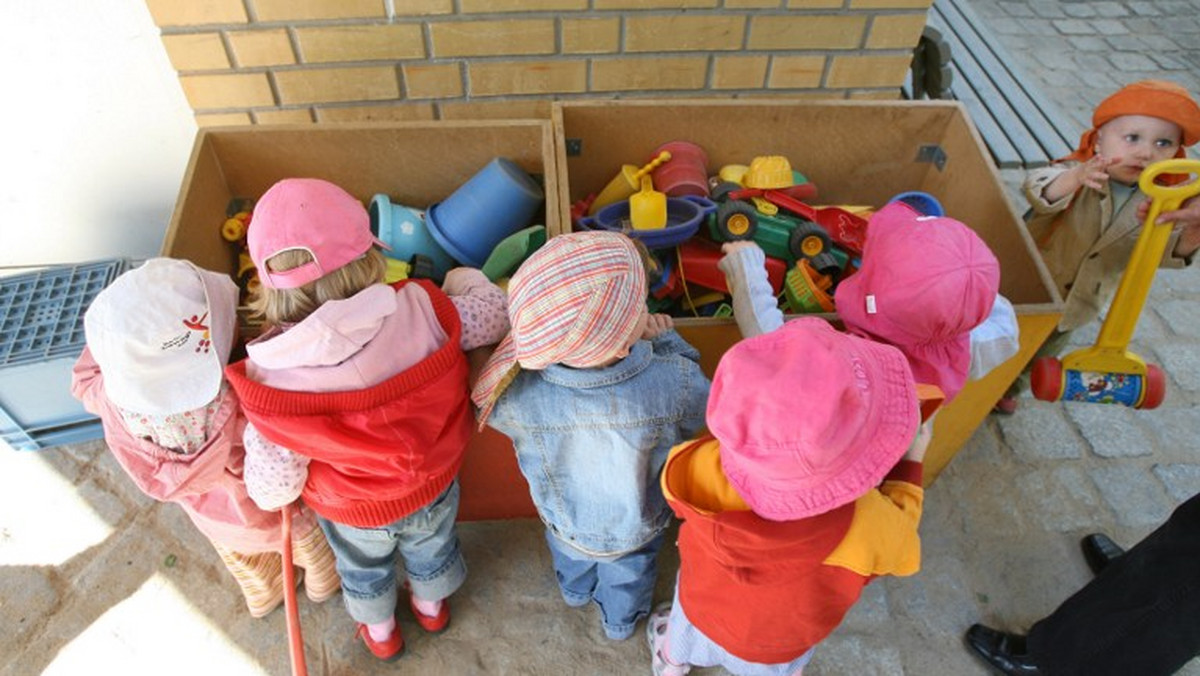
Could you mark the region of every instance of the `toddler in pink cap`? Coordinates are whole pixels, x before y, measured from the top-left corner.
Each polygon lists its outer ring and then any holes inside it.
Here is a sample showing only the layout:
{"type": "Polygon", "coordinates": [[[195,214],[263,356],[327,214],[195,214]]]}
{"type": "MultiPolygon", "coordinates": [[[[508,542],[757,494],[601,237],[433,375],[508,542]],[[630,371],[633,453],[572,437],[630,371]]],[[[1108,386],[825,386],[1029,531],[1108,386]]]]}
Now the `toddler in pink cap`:
{"type": "Polygon", "coordinates": [[[706,419],[711,435],[672,448],[660,484],[668,502],[681,521],[678,540],[680,565],[673,603],[657,607],[647,627],[654,674],[684,674],[693,666],[721,666],[732,673],[748,676],[785,676],[801,673],[816,645],[837,627],[868,582],[881,575],[913,575],[921,564],[918,528],[922,507],[922,464],[930,433],[919,412],[917,391],[907,359],[897,348],[837,331],[821,318],[808,317],[792,320],[777,330],[738,342],[723,355],[713,379],[706,419]]]}
{"type": "Polygon", "coordinates": [[[546,530],[545,534],[562,598],[573,608],[597,603],[605,636],[618,641],[633,635],[636,623],[650,612],[657,571],[656,562],[671,515],[657,482],[669,448],[701,430],[709,383],[698,365],[699,353],[673,330],[669,316],[648,314],[646,307],[647,281],[639,251],[628,237],[619,233],[585,232],[556,236],[524,262],[509,283],[510,335],[498,346],[475,387],[472,397],[481,408],[480,419],[512,438],[520,467],[546,530]]]}
{"type": "MultiPolygon", "coordinates": [[[[222,376],[237,334],[237,288],[229,276],[202,269],[185,260],[153,258],[122,275],[97,295],[83,318],[87,344],[73,371],[72,394],[101,419],[108,449],[141,491],[157,501],[177,503],[210,541],[240,587],[251,616],[263,617],[284,601],[282,518],[280,512],[263,510],[252,501],[243,479],[244,452],[240,433],[244,424],[236,397],[222,376]]],[[[330,548],[310,509],[299,504],[294,508],[292,550],[294,564],[303,568],[306,591],[310,599],[320,603],[336,594],[340,583],[330,548]]]]}
{"type": "Polygon", "coordinates": [[[229,366],[226,372],[252,424],[246,428],[246,481],[253,498],[265,508],[278,509],[299,497],[316,512],[336,557],[347,611],[358,623],[357,633],[374,656],[388,661],[400,657],[404,644],[395,616],[398,594],[397,559],[402,560],[413,614],[423,630],[439,633],[450,620],[447,598],[464,583],[466,571],[454,525],[459,499],[457,475],[472,427],[465,350],[497,342],[508,329],[504,293],[476,270],[461,268],[449,271],[442,289],[423,279],[384,284],[385,265],[362,202],[325,180],[301,178],[278,181],[258,200],[247,236],[249,251],[262,283],[263,293],[251,303],[271,328],[247,346],[247,359],[229,366]]]}
{"type": "MultiPolygon", "coordinates": [[[[848,331],[899,347],[908,359],[916,381],[938,386],[950,401],[960,391],[971,373],[984,373],[1016,352],[1015,338],[1000,351],[975,349],[973,331],[987,321],[997,302],[1008,303],[998,295],[1000,272],[998,260],[978,235],[961,222],[947,217],[923,216],[902,202],[891,202],[871,216],[860,269],[842,281],[835,290],[835,309],[848,331]],[[984,359],[986,364],[972,363],[984,359]]],[[[721,264],[733,293],[735,316],[745,337],[777,328],[784,320],[775,306],[762,264],[762,252],[752,243],[727,243],[721,264]]]]}

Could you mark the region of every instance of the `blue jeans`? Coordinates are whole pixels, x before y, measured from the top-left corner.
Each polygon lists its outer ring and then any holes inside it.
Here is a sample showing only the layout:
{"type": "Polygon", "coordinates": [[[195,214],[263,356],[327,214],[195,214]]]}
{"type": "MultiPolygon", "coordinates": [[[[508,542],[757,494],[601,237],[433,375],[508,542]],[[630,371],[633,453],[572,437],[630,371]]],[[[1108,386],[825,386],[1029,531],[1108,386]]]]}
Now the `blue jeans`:
{"type": "Polygon", "coordinates": [[[363,624],[381,623],[395,615],[397,603],[396,560],[399,553],[413,595],[424,600],[436,601],[448,597],[462,585],[466,576],[466,568],[455,529],[455,522],[459,501],[459,487],[456,479],[438,498],[410,515],[380,528],[360,528],[332,522],[320,517],[319,522],[335,555],[347,609],[352,618],[363,624]]]}
{"type": "Polygon", "coordinates": [[[657,571],[657,554],[664,538],[661,533],[643,547],[612,559],[595,559],[562,542],[546,530],[546,536],[561,594],[568,605],[578,608],[593,599],[601,609],[603,627],[607,638],[622,640],[632,635],[637,621],[650,612],[657,571]]]}

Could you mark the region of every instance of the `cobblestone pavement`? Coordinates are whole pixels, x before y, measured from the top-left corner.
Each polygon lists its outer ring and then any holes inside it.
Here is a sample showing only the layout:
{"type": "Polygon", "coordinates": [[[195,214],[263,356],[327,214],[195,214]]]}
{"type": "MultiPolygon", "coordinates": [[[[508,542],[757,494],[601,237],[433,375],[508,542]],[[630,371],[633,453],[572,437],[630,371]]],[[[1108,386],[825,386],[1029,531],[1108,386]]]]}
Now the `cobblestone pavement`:
{"type": "MultiPolygon", "coordinates": [[[[1200,268],[1159,272],[1132,349],[1166,369],[1170,390],[1164,406],[1152,411],[1022,400],[1017,416],[987,419],[927,494],[923,533],[924,567],[918,576],[873,583],[839,630],[821,645],[807,675],[834,674],[952,676],[988,673],[962,646],[962,633],[974,621],[1021,631],[1090,578],[1076,543],[1087,531],[1102,530],[1128,545],[1151,531],[1178,503],[1200,490],[1200,312],[1200,268]]],[[[131,674],[173,673],[288,674],[283,612],[252,621],[213,551],[177,509],[154,504],[136,492],[98,441],[35,454],[0,452],[0,607],[6,631],[0,633],[0,674],[81,674],[99,666],[131,674]]],[[[557,597],[538,523],[530,521],[467,523],[460,529],[471,572],[466,588],[454,598],[455,623],[439,638],[425,636],[402,614],[408,652],[396,665],[376,664],[352,639],[352,626],[338,600],[319,606],[300,601],[311,673],[649,674],[647,651],[641,636],[615,644],[602,638],[594,608],[567,609],[557,597]]],[[[1194,70],[1200,66],[1198,2],[971,1],[1033,80],[1084,128],[1095,103],[1122,84],[1145,77],[1166,77],[1200,92],[1194,70]]],[[[657,598],[668,598],[676,563],[670,550],[665,555],[657,598]]],[[[1020,180],[1019,171],[1002,174],[1010,189],[1020,180]]],[[[1090,344],[1095,331],[1078,334],[1078,345],[1090,344]]],[[[1182,673],[1200,675],[1200,663],[1193,662],[1182,673]]]]}

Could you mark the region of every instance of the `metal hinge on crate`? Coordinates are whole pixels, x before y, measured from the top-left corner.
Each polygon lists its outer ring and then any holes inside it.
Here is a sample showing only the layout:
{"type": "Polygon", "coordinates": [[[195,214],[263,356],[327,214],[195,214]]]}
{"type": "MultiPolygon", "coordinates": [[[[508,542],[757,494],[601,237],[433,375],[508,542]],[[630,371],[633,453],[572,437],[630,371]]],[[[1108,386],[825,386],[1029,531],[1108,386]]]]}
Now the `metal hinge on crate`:
{"type": "Polygon", "coordinates": [[[932,163],[940,171],[944,170],[948,157],[942,147],[937,144],[924,144],[919,147],[918,153],[915,161],[925,163],[932,163]]]}

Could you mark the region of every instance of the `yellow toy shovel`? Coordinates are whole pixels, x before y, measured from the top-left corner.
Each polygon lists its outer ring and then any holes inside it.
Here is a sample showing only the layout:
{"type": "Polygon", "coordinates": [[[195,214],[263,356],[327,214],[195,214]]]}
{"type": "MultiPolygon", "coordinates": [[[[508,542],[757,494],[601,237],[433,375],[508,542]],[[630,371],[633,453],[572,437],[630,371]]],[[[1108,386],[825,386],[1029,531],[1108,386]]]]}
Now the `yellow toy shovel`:
{"type": "Polygon", "coordinates": [[[648,230],[665,228],[668,219],[666,194],[653,189],[652,180],[649,175],[641,175],[641,190],[629,198],[631,226],[636,230],[648,230]]]}
{"type": "Polygon", "coordinates": [[[622,166],[621,172],[611,180],[593,201],[588,211],[588,216],[594,216],[601,207],[630,198],[639,187],[642,176],[646,176],[661,164],[672,159],[669,151],[663,151],[650,162],[639,169],[637,166],[628,164],[622,166]]]}
{"type": "Polygon", "coordinates": [[[1034,363],[1031,375],[1031,390],[1035,397],[1044,401],[1064,400],[1097,403],[1115,403],[1137,408],[1151,409],[1161,404],[1166,394],[1166,378],[1163,370],[1128,351],[1128,346],[1171,234],[1173,223],[1155,224],[1160,213],[1178,209],[1185,200],[1200,193],[1200,161],[1188,159],[1173,159],[1154,163],[1143,171],[1138,186],[1152,201],[1145,221],[1095,344],[1068,354],[1061,361],[1053,357],[1041,358],[1034,363]],[[1162,174],[1186,174],[1196,177],[1188,182],[1170,186],[1157,185],[1153,179],[1162,174]]]}

